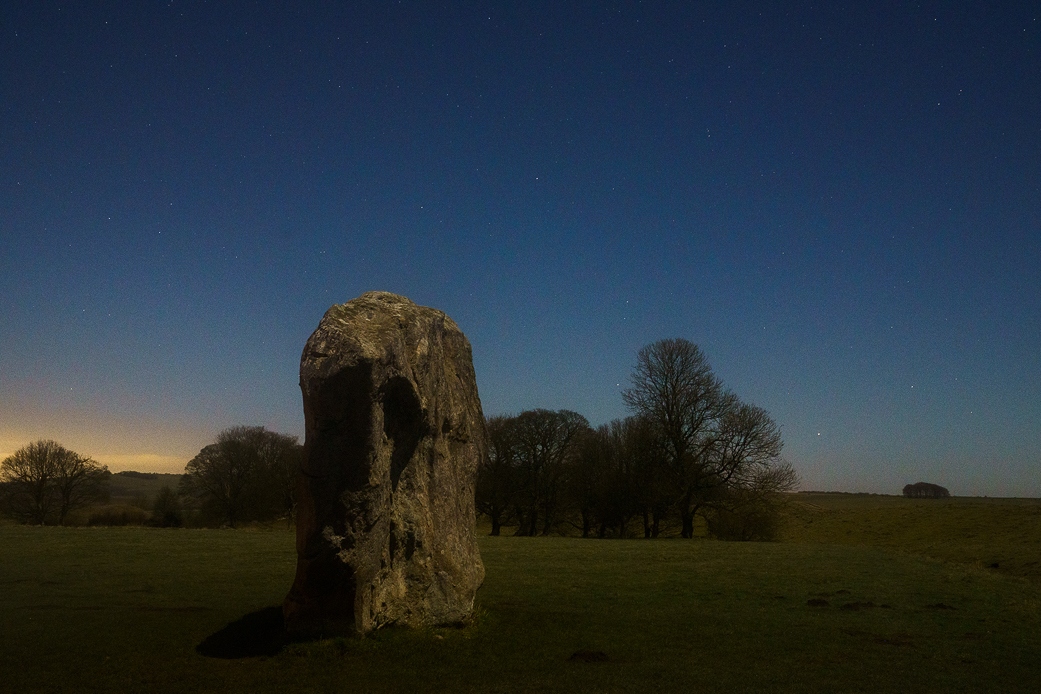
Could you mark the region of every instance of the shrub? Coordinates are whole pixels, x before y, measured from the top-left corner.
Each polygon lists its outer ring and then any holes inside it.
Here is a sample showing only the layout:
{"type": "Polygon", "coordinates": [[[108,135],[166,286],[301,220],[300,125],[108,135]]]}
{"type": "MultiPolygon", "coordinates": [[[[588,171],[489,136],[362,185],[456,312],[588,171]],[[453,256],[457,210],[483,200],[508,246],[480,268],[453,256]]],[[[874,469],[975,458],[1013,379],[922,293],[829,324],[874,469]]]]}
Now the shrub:
{"type": "Polygon", "coordinates": [[[168,486],[164,486],[158,491],[152,510],[151,525],[159,527],[179,527],[183,525],[180,501],[176,492],[168,486]]]}
{"type": "Polygon", "coordinates": [[[91,526],[113,526],[144,525],[150,520],[150,514],[146,511],[135,506],[116,504],[95,508],[89,515],[87,524],[91,526]]]}

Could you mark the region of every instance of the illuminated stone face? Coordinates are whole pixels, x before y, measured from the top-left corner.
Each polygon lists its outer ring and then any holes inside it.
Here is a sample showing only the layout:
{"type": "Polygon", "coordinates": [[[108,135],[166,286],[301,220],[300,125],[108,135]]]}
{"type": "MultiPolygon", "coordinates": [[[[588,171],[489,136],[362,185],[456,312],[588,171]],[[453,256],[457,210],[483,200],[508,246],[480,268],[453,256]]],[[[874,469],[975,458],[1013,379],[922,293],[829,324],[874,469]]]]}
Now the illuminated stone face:
{"type": "Polygon", "coordinates": [[[306,431],[305,452],[297,487],[297,574],[283,607],[287,629],[293,632],[333,634],[364,633],[388,624],[423,626],[464,622],[470,615],[484,572],[475,538],[474,479],[485,450],[485,426],[468,341],[448,315],[393,294],[372,291],[345,304],[331,307],[305,346],[300,365],[306,431]]]}

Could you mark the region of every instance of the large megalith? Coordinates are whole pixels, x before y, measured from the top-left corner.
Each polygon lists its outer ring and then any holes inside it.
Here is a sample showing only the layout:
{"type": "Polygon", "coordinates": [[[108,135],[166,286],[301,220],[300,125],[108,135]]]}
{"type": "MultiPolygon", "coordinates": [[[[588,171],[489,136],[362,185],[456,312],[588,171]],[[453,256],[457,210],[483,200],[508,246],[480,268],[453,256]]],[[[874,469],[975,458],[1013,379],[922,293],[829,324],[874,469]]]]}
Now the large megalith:
{"type": "Polygon", "coordinates": [[[303,349],[300,371],[306,436],[297,489],[297,573],[282,607],[289,632],[319,634],[359,634],[389,624],[425,626],[463,622],[471,615],[476,592],[485,577],[475,534],[474,479],[485,450],[485,423],[475,379],[470,343],[451,318],[439,310],[418,306],[406,298],[386,292],[371,292],[329,309],[303,349]]]}

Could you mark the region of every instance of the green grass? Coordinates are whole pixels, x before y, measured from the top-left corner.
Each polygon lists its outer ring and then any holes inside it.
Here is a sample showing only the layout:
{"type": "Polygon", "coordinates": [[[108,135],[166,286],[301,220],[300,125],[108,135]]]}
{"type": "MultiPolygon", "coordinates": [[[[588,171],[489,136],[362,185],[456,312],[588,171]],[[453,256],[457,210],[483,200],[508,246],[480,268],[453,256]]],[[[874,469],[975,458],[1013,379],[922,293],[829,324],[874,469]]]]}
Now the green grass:
{"type": "Polygon", "coordinates": [[[1029,578],[1041,584],[1041,499],[952,498],[939,500],[885,496],[811,493],[794,495],[788,524],[781,538],[788,542],[867,545],[993,569],[1000,573],[1029,578]]]}
{"type": "MultiPolygon", "coordinates": [[[[227,625],[250,615],[262,623],[287,592],[295,565],[292,535],[282,529],[262,532],[133,528],[35,528],[7,525],[0,530],[0,689],[23,692],[121,691],[480,692],[1033,692],[1041,690],[1041,584],[966,563],[915,555],[905,549],[811,540],[805,533],[792,542],[764,544],[699,541],[606,541],[563,538],[480,538],[487,574],[476,622],[465,629],[387,630],[359,640],[335,639],[289,644],[276,655],[231,659],[201,656],[196,647],[237,631],[227,625]]],[[[813,531],[845,537],[845,513],[873,512],[871,506],[831,511],[816,503],[813,531]]]]}

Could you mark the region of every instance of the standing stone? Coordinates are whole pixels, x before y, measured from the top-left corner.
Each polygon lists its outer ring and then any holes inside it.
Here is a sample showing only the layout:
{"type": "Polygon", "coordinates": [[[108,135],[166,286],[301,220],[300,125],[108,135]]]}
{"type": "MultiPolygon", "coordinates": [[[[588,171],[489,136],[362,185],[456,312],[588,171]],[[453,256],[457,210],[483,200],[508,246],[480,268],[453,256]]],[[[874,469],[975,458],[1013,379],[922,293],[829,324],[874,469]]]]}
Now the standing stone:
{"type": "Polygon", "coordinates": [[[485,452],[485,426],[468,339],[445,313],[387,292],[371,292],[329,309],[303,348],[300,376],[305,418],[305,450],[297,485],[297,569],[295,581],[282,607],[289,632],[321,634],[362,634],[390,623],[418,627],[462,622],[469,617],[485,573],[476,542],[474,484],[477,467],[485,452]]]}

